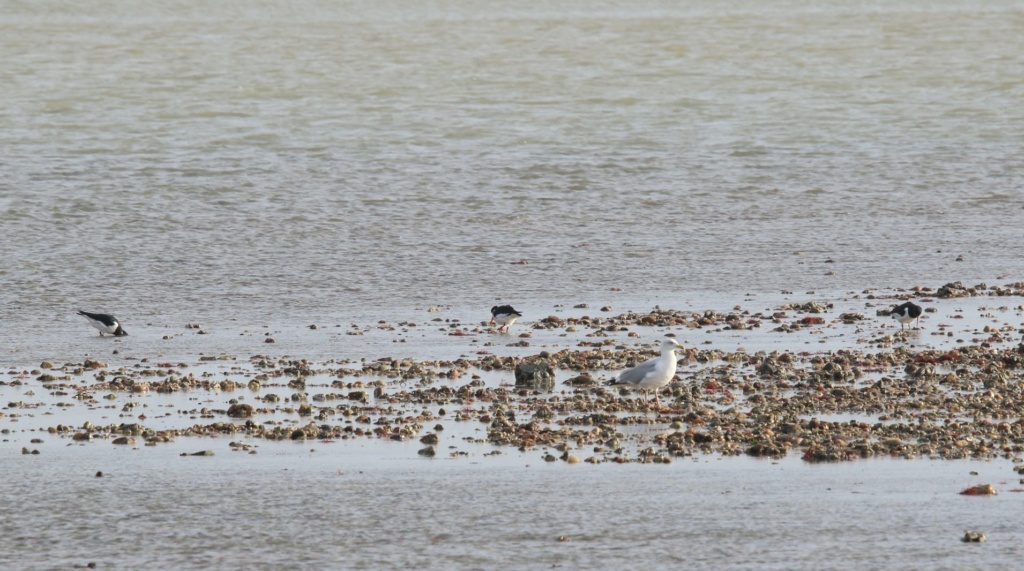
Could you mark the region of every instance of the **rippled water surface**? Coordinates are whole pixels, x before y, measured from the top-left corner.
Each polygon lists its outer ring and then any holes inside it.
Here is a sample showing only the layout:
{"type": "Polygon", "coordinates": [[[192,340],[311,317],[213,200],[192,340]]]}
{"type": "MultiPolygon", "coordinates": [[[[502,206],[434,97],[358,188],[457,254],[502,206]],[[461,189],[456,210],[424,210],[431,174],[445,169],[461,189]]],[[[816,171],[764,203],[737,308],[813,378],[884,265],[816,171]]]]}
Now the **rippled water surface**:
{"type": "Polygon", "coordinates": [[[6,485],[0,559],[5,568],[52,569],[95,562],[102,569],[189,568],[259,569],[450,568],[603,568],[808,569],[983,568],[1022,557],[1019,517],[1023,495],[979,499],[949,493],[980,481],[967,472],[980,471],[982,478],[1007,473],[1003,463],[906,461],[867,461],[852,465],[805,465],[796,459],[777,463],[747,459],[685,461],[667,466],[606,466],[600,469],[497,458],[475,462],[436,460],[411,463],[388,457],[369,461],[353,451],[298,445],[265,445],[256,456],[236,452],[210,458],[179,457],[177,448],[139,451],[80,448],[7,458],[0,469],[6,485]],[[959,542],[964,529],[984,529],[989,540],[982,545],[959,542]]]}
{"type": "Polygon", "coordinates": [[[795,3],[558,2],[523,6],[500,2],[260,2],[215,6],[185,2],[5,2],[1,45],[4,112],[0,116],[0,229],[4,317],[51,323],[79,304],[150,319],[305,319],[325,312],[366,317],[379,308],[430,304],[607,297],[612,287],[631,292],[725,291],[935,285],[954,279],[989,280],[1021,270],[1024,103],[1022,12],[1017,3],[795,3]]]}
{"type": "MultiPolygon", "coordinates": [[[[112,352],[73,310],[115,311],[132,335],[119,346],[135,358],[262,351],[265,333],[282,337],[281,351],[301,357],[375,358],[395,347],[341,334],[352,323],[430,319],[430,306],[445,318],[484,319],[496,299],[529,308],[532,321],[561,304],[647,311],[654,303],[701,310],[786,291],[848,292],[876,288],[1024,280],[1024,153],[1024,10],[1018,2],[681,2],[653,0],[577,2],[421,1],[85,2],[0,2],[0,364],[10,368],[112,352]],[[332,327],[308,347],[286,340],[313,322],[332,327]],[[202,323],[209,337],[182,334],[185,323],[202,323]]],[[[404,567],[884,568],[900,556],[930,568],[984,567],[1019,558],[1002,510],[1016,510],[1017,499],[946,498],[969,470],[966,464],[869,462],[853,468],[706,459],[667,466],[542,467],[534,458],[472,463],[388,461],[387,457],[269,446],[262,454],[181,460],[169,453],[55,446],[22,458],[17,441],[0,467],[5,493],[1,566],[44,569],[95,560],[109,568],[404,567]],[[995,542],[966,547],[955,540],[976,512],[995,542]]]]}

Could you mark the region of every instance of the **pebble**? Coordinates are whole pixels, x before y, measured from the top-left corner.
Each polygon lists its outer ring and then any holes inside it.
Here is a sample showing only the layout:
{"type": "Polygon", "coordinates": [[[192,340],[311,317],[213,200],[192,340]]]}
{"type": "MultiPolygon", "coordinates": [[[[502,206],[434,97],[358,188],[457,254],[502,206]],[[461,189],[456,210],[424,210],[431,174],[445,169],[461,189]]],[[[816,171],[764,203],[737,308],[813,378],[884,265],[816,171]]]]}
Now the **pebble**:
{"type": "Polygon", "coordinates": [[[982,532],[967,530],[961,540],[963,542],[975,543],[986,542],[986,535],[982,532]]]}
{"type": "Polygon", "coordinates": [[[997,495],[996,488],[991,484],[982,484],[974,486],[965,489],[960,492],[961,495],[997,495]]]}

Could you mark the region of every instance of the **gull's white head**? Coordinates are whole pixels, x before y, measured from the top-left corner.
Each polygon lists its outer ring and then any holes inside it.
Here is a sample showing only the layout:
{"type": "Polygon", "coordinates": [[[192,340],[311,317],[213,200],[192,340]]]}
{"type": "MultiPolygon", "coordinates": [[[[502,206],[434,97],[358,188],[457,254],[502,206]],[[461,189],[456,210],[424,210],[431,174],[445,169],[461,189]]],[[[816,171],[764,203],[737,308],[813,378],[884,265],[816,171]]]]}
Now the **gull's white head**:
{"type": "Polygon", "coordinates": [[[662,341],[660,349],[663,352],[673,351],[679,349],[680,351],[683,347],[675,339],[667,338],[662,341]]]}

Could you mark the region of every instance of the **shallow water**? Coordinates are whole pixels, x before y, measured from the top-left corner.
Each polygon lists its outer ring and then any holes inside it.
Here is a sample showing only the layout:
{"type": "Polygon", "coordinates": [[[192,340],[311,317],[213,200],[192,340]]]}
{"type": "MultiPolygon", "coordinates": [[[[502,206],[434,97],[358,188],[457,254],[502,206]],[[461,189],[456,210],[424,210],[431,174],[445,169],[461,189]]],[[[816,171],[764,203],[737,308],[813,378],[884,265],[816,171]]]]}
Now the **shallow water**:
{"type": "MultiPolygon", "coordinates": [[[[0,509],[11,516],[0,522],[0,568],[45,569],[95,561],[102,568],[669,568],[991,568],[1019,560],[1015,479],[1008,462],[869,461],[830,466],[703,457],[662,466],[546,464],[537,452],[482,456],[491,447],[459,442],[469,457],[419,459],[412,443],[260,443],[258,455],[228,452],[227,439],[183,439],[163,447],[134,449],[33,436],[62,419],[117,418],[118,409],[59,409],[27,373],[45,359],[60,363],[96,358],[117,367],[223,356],[243,363],[256,354],[312,359],[453,358],[482,351],[514,355],[576,347],[579,339],[537,329],[526,349],[509,346],[543,316],[668,308],[765,311],[787,302],[840,301],[825,326],[795,333],[679,331],[686,344],[725,350],[868,350],[895,328],[873,317],[887,302],[854,297],[865,289],[1021,281],[1024,89],[1019,67],[1024,13],[1015,2],[746,2],[683,5],[661,0],[508,4],[491,1],[279,2],[209,5],[187,0],[74,3],[60,0],[0,2],[0,308],[0,361],[6,382],[24,375],[26,386],[0,386],[2,401],[47,400],[46,408],[3,420],[0,509]],[[509,337],[471,332],[499,299],[526,314],[509,337]],[[117,313],[131,336],[101,339],[73,310],[117,313]],[[965,499],[955,492],[982,479],[998,485],[1001,496],[965,499]],[[862,327],[835,324],[840,310],[862,311],[873,319],[862,327]],[[964,527],[987,532],[986,545],[960,544],[964,527]],[[214,458],[178,457],[208,447],[214,458]],[[471,335],[447,336],[453,323],[471,335]]],[[[984,325],[1021,327],[1020,300],[974,300],[958,306],[939,301],[908,344],[945,349],[985,337],[984,325]]],[[[158,401],[184,410],[231,397],[210,392],[158,401]]]]}
{"type": "MultiPolygon", "coordinates": [[[[577,350],[581,342],[594,339],[568,333],[562,329],[536,328],[545,317],[613,316],[630,311],[644,313],[658,307],[702,314],[706,310],[770,315],[789,306],[813,302],[833,304],[822,316],[826,324],[791,332],[777,332],[771,320],[749,330],[731,330],[720,326],[697,329],[675,328],[632,328],[639,337],[629,337],[630,331],[608,332],[606,338],[628,346],[654,342],[665,333],[674,333],[683,345],[726,351],[832,351],[843,349],[869,351],[892,346],[894,339],[883,340],[899,330],[898,322],[875,313],[890,308],[898,291],[873,290],[874,300],[859,292],[800,292],[753,295],[720,293],[686,296],[632,296],[623,294],[607,312],[596,306],[583,308],[539,302],[518,305],[525,316],[513,325],[510,334],[495,334],[486,328],[487,310],[461,304],[437,308],[381,308],[375,316],[356,320],[322,318],[300,323],[288,318],[248,324],[238,319],[197,323],[202,329],[186,329],[186,323],[159,321],[132,324],[127,337],[102,337],[78,315],[61,315],[49,327],[24,333],[9,329],[2,333],[8,354],[3,363],[12,371],[35,369],[44,359],[59,365],[93,357],[115,367],[140,365],[140,360],[193,363],[201,357],[246,361],[254,354],[314,361],[377,359],[388,357],[430,360],[475,357],[484,352],[497,355],[530,356],[542,351],[577,350]],[[838,317],[845,312],[862,313],[866,321],[846,325],[838,317]]],[[[899,342],[914,348],[955,348],[965,343],[978,343],[990,338],[984,327],[1020,329],[1024,319],[1024,298],[984,296],[961,300],[917,299],[926,310],[919,329],[899,342]]],[[[1019,333],[1006,333],[1005,343],[1020,341],[1019,333]]],[[[787,322],[802,314],[788,310],[787,322]]]]}
{"type": "Polygon", "coordinates": [[[0,116],[0,242],[3,321],[19,324],[21,337],[62,323],[75,308],[113,312],[137,323],[240,322],[249,324],[371,318],[380,311],[452,304],[488,309],[496,299],[514,303],[616,303],[616,287],[632,295],[894,287],[1020,278],[1021,263],[1023,84],[1018,71],[1020,8],[1013,2],[885,3],[719,3],[713,8],[653,0],[627,5],[615,2],[508,6],[494,2],[250,3],[240,6],[136,2],[76,4],[62,2],[4,3],[4,108],[0,116]]]}
{"type": "Polygon", "coordinates": [[[865,461],[850,465],[808,465],[794,459],[776,462],[739,458],[686,460],[663,466],[605,466],[600,469],[507,456],[460,461],[395,458],[327,445],[265,444],[257,455],[217,451],[217,457],[178,457],[178,452],[219,444],[191,441],[153,451],[72,446],[58,453],[10,457],[0,468],[6,487],[4,512],[18,514],[0,523],[0,563],[8,568],[44,569],[96,562],[101,569],[139,569],[152,567],[249,569],[388,568],[654,568],[812,569],[983,568],[1013,561],[1022,556],[1018,518],[1024,496],[998,484],[1010,471],[1008,462],[865,461]],[[1005,492],[995,497],[958,496],[959,489],[991,480],[1005,492]],[[985,531],[986,544],[960,543],[965,528],[985,531]]]}

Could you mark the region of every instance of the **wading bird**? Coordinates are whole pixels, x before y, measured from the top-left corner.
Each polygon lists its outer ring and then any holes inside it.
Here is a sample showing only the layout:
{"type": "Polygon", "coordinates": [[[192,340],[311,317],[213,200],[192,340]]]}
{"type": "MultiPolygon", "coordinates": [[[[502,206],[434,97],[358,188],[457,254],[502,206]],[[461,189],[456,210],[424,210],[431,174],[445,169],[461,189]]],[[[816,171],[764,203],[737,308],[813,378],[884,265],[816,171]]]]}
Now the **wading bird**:
{"type": "Polygon", "coordinates": [[[522,314],[516,310],[510,305],[503,305],[501,306],[492,306],[491,311],[492,318],[489,323],[490,325],[499,324],[498,331],[501,331],[503,327],[507,333],[508,327],[516,321],[522,314]]]}
{"type": "Polygon", "coordinates": [[[673,339],[669,338],[662,341],[660,348],[661,352],[660,356],[646,361],[619,374],[616,379],[609,381],[607,385],[629,385],[645,392],[650,389],[655,390],[655,403],[659,405],[658,390],[671,382],[675,376],[677,365],[676,349],[682,350],[682,346],[673,339]]]}
{"type": "Polygon", "coordinates": [[[79,310],[78,315],[84,316],[91,325],[100,331],[100,337],[105,333],[109,333],[115,336],[127,336],[126,332],[121,326],[118,320],[112,314],[92,313],[79,310]]]}
{"type": "Polygon", "coordinates": [[[901,331],[906,324],[917,321],[919,326],[919,319],[922,313],[922,308],[914,303],[908,301],[900,305],[894,307],[890,314],[890,315],[901,323],[901,331]]]}

